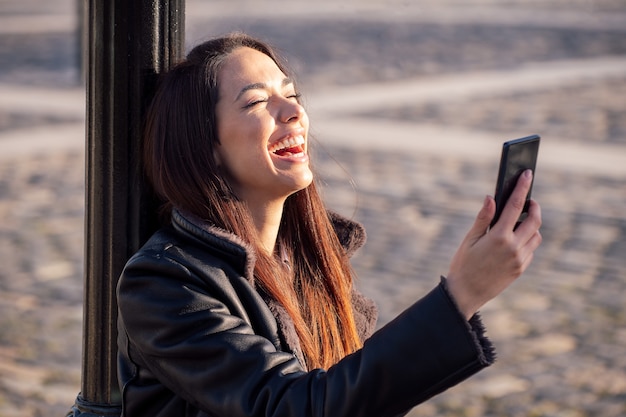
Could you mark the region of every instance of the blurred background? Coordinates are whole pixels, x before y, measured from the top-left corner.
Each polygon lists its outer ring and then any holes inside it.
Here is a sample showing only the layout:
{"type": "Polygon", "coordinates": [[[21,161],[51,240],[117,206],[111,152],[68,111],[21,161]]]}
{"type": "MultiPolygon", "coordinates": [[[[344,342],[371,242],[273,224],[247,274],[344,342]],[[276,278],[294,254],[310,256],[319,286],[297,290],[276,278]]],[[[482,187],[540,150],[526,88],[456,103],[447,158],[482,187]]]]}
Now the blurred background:
{"type": "MultiPolygon", "coordinates": [[[[186,42],[189,47],[207,38],[238,29],[266,39],[281,50],[298,76],[316,139],[314,161],[330,207],[366,225],[369,243],[353,258],[360,289],[379,303],[381,326],[437,284],[486,195],[493,192],[502,141],[536,133],[542,136],[534,193],[543,210],[543,244],[526,274],[482,311],[488,332],[499,353],[496,365],[415,409],[410,416],[495,416],[616,417],[626,415],[626,89],[626,0],[413,1],[403,0],[288,1],[187,0],[186,42]]],[[[82,330],[85,94],[80,71],[80,42],[76,0],[0,0],[0,417],[65,415],[79,391],[82,330]]]]}

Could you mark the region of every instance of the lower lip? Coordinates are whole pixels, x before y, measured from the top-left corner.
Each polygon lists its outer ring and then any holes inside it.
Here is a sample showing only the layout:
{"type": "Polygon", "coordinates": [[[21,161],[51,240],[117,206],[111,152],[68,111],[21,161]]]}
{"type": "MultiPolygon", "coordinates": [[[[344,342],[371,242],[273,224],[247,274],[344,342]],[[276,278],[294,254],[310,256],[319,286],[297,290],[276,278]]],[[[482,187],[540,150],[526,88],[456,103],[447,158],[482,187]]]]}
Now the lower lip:
{"type": "Polygon", "coordinates": [[[281,161],[291,162],[296,163],[300,163],[307,162],[309,159],[308,154],[301,152],[303,153],[287,155],[283,156],[272,153],[271,156],[281,161]]]}

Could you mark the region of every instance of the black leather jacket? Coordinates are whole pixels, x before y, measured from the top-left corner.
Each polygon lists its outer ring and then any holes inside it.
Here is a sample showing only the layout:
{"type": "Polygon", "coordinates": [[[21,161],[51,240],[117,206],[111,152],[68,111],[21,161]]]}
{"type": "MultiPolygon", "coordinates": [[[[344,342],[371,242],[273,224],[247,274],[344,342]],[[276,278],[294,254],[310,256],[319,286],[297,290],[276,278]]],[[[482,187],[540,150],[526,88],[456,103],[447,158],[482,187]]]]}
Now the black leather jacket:
{"type": "MultiPolygon", "coordinates": [[[[414,406],[456,384],[492,363],[495,356],[490,343],[484,336],[480,319],[477,315],[468,323],[458,311],[445,289],[443,281],[428,294],[366,340],[363,348],[327,370],[306,370],[302,364],[297,340],[290,340],[290,324],[277,306],[257,293],[252,275],[254,255],[239,238],[203,224],[174,210],[171,226],[158,231],[128,262],[120,279],[117,293],[119,310],[118,365],[124,417],[276,416],[321,417],[393,416],[406,413],[414,406]]],[[[355,312],[366,322],[360,329],[366,335],[373,325],[371,306],[355,293],[355,312]]],[[[353,222],[337,219],[337,230],[342,242],[357,242],[358,229],[353,222]]]]}

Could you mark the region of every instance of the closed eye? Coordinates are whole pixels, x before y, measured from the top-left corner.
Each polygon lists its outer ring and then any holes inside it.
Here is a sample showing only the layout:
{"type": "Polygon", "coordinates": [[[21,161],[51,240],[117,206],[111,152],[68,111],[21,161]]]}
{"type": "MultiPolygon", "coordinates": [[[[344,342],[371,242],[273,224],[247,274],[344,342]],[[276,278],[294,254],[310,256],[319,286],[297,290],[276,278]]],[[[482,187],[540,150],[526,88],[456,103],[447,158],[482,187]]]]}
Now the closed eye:
{"type": "MultiPolygon", "coordinates": [[[[260,99],[256,99],[249,103],[248,103],[242,107],[245,109],[249,109],[261,103],[265,103],[269,101],[269,98],[258,98],[260,99]]],[[[301,93],[297,93],[293,93],[286,96],[287,99],[295,99],[297,103],[300,99],[302,95],[301,93]]]]}
{"type": "Polygon", "coordinates": [[[248,109],[253,107],[261,103],[267,102],[269,100],[266,98],[264,99],[257,99],[247,104],[242,108],[247,109],[248,109]]]}
{"type": "Polygon", "coordinates": [[[297,102],[298,101],[299,101],[302,95],[301,93],[294,93],[289,95],[286,97],[290,99],[295,98],[297,102]]]}

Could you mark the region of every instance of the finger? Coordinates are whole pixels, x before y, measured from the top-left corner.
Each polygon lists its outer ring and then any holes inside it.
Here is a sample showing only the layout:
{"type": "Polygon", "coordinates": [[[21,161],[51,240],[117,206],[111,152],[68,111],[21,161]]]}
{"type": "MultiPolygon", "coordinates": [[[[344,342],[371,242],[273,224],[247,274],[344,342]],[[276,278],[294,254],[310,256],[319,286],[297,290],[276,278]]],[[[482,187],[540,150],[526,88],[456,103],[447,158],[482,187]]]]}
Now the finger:
{"type": "Polygon", "coordinates": [[[515,234],[523,239],[524,239],[524,236],[531,236],[538,231],[541,226],[542,222],[541,211],[541,207],[535,200],[531,199],[529,205],[528,214],[526,218],[515,231],[515,234]]]}
{"type": "Polygon", "coordinates": [[[535,250],[539,247],[542,241],[542,236],[538,230],[529,240],[524,247],[523,250],[525,254],[522,258],[523,260],[522,265],[522,271],[525,271],[532,261],[534,257],[535,250]]]}
{"type": "Polygon", "coordinates": [[[527,258],[524,261],[521,271],[520,276],[523,274],[530,265],[532,262],[534,258],[534,252],[531,252],[527,258]]]}
{"type": "Polygon", "coordinates": [[[532,253],[539,247],[542,242],[543,237],[539,231],[536,231],[529,237],[527,241],[525,241],[520,250],[525,253],[528,254],[528,253],[532,253]]]}
{"type": "Polygon", "coordinates": [[[522,260],[522,264],[524,265],[523,270],[530,264],[530,261],[533,257],[535,252],[542,242],[543,238],[538,229],[528,237],[529,238],[520,245],[519,250],[519,259],[522,260]]]}
{"type": "Polygon", "coordinates": [[[526,202],[526,198],[532,182],[532,171],[528,169],[523,172],[520,176],[515,187],[503,210],[502,214],[498,222],[508,229],[512,230],[519,218],[524,208],[526,202]]]}
{"type": "Polygon", "coordinates": [[[495,200],[490,196],[486,196],[484,200],[483,205],[477,215],[474,223],[467,235],[467,238],[473,241],[477,240],[485,234],[495,214],[495,200]]]}

